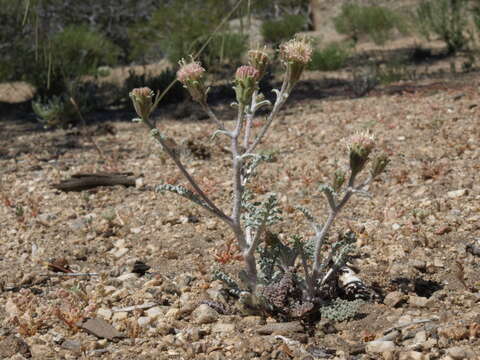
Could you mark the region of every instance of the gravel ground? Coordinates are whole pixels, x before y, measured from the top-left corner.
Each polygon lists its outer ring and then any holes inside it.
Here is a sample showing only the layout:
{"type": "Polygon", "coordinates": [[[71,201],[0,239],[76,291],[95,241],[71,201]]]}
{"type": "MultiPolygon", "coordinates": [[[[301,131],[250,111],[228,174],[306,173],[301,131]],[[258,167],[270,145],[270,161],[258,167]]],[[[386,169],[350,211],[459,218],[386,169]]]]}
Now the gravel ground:
{"type": "MultiPolygon", "coordinates": [[[[376,91],[359,100],[340,96],[322,99],[294,99],[282,112],[261,148],[273,154],[277,161],[263,165],[254,189],[257,194],[275,190],[280,196],[284,219],[274,230],[284,238],[292,234],[311,235],[308,225],[292,206],[305,205],[320,217],[326,213],[325,200],[317,193],[318,183],[327,182],[336,166],[346,166],[346,153],[342,140],[356,131],[370,129],[378,138],[378,147],[392,155],[388,172],[370,186],[372,198],[354,197],[339,218],[334,230],[353,229],[358,235],[355,266],[364,282],[381,294],[382,302],[365,304],[356,319],[339,323],[323,320],[316,324],[278,323],[275,319],[243,314],[233,306],[215,307],[211,301],[222,302],[221,284],[211,279],[211,269],[221,266],[214,259],[233,237],[223,223],[173,195],[155,193],[154,186],[161,183],[184,184],[178,172],[140,125],[116,120],[91,127],[103,156],[76,130],[44,131],[33,125],[12,120],[0,122],[0,171],[1,175],[0,240],[0,359],[73,359],[335,359],[479,359],[480,349],[480,184],[478,180],[480,165],[479,79],[474,73],[465,80],[404,85],[396,91],[376,91]],[[74,174],[102,171],[133,173],[137,179],[135,187],[103,187],[81,192],[60,192],[50,186],[74,174]],[[71,271],[98,275],[74,277],[58,276],[53,267],[68,267],[71,271]],[[149,272],[141,277],[131,271],[137,260],[149,265],[149,272]],[[84,330],[86,318],[97,319],[96,329],[84,330]],[[108,334],[98,338],[99,326],[108,334]]],[[[223,139],[209,140],[214,127],[206,121],[165,119],[158,119],[159,127],[176,140],[184,162],[217,204],[228,210],[230,157],[223,139]]],[[[229,270],[239,269],[240,263],[226,265],[229,270]]]]}

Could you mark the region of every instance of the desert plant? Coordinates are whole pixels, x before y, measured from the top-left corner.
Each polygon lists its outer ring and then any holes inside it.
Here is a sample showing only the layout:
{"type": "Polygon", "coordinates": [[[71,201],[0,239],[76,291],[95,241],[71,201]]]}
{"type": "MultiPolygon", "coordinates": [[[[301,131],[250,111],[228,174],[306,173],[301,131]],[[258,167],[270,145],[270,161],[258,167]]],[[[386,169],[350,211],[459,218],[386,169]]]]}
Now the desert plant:
{"type": "Polygon", "coordinates": [[[446,43],[448,52],[453,53],[463,49],[467,46],[469,40],[467,35],[468,19],[468,15],[467,6],[470,0],[425,0],[417,7],[415,17],[416,23],[421,34],[428,38],[433,34],[437,36],[446,43]]]}
{"type": "Polygon", "coordinates": [[[336,42],[328,43],[325,47],[319,49],[315,49],[312,56],[312,60],[309,66],[309,70],[326,71],[334,71],[340,69],[344,67],[349,56],[350,56],[350,52],[348,46],[345,44],[336,42]]]}
{"type": "Polygon", "coordinates": [[[287,39],[291,38],[297,33],[301,31],[305,30],[306,24],[306,18],[302,15],[295,15],[291,14],[277,20],[267,20],[263,22],[261,28],[261,32],[265,42],[277,45],[283,41],[287,39]]]}
{"type": "Polygon", "coordinates": [[[45,99],[40,98],[32,101],[32,108],[38,120],[45,128],[49,128],[59,126],[65,126],[74,121],[75,115],[73,105],[69,103],[65,97],[57,96],[52,96],[51,98],[45,99]]]}
{"type": "Polygon", "coordinates": [[[335,27],[338,33],[346,35],[356,44],[362,35],[368,37],[378,45],[382,45],[391,37],[394,30],[396,29],[402,32],[406,30],[400,15],[385,7],[377,6],[364,6],[353,3],[345,3],[342,7],[341,13],[334,19],[335,27]]]}
{"type": "Polygon", "coordinates": [[[247,35],[230,32],[222,32],[214,35],[208,45],[200,55],[199,59],[207,66],[211,69],[217,65],[226,64],[235,67],[242,63],[243,58],[248,49],[248,37],[247,35]]]}
{"type": "MultiPolygon", "coordinates": [[[[286,318],[307,316],[323,305],[337,293],[335,284],[340,281],[346,297],[357,298],[353,289],[361,287],[358,278],[344,266],[353,247],[355,235],[351,233],[342,234],[326,251],[328,234],[335,219],[354,194],[365,194],[365,187],[385,169],[389,159],[384,155],[379,155],[374,158],[370,176],[357,185],[357,177],[364,169],[375,144],[373,136],[369,134],[357,134],[347,141],[350,159],[350,175],[340,169],[334,175],[332,185],[323,185],[318,189],[325,194],[330,208],[328,218],[322,226],[306,208],[299,208],[311,223],[316,235],[304,242],[299,236],[292,236],[290,243],[282,243],[268,228],[279,221],[281,213],[276,194],[270,192],[257,198],[250,189],[251,183],[257,172],[258,166],[269,158],[256,150],[311,59],[313,50],[306,40],[293,39],[280,46],[280,57],[286,69],[281,89],[275,89],[276,99],[273,105],[258,92],[258,85],[269,59],[267,54],[261,50],[249,51],[249,64],[238,68],[235,75],[234,86],[236,97],[237,119],[233,128],[227,128],[226,124],[216,116],[207,103],[207,88],[204,81],[205,69],[197,62],[182,61],[177,75],[179,80],[187,89],[194,100],[198,102],[218,128],[214,135],[227,137],[231,143],[233,191],[232,210],[230,216],[216,205],[187,170],[173,144],[166,136],[165,129],[156,127],[151,115],[161,99],[160,92],[156,95],[148,88],[134,88],[130,94],[138,117],[134,120],[143,123],[150,131],[151,136],[159,143],[185,177],[192,189],[168,184],[158,186],[156,191],[167,191],[175,193],[195,203],[224,222],[233,232],[238,248],[243,257],[245,267],[238,275],[245,285],[240,285],[228,275],[220,271],[215,275],[227,284],[229,293],[239,297],[240,303],[248,307],[286,318]],[[261,107],[272,107],[263,126],[255,134],[252,127],[255,114],[261,107]]],[[[236,256],[229,253],[220,255],[221,260],[236,256]]]]}

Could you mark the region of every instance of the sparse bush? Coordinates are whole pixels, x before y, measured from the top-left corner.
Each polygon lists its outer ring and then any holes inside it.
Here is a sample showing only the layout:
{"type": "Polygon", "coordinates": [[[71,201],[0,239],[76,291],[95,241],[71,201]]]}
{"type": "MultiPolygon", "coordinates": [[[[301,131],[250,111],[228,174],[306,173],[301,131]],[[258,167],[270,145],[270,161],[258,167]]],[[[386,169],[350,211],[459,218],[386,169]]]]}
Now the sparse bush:
{"type": "Polygon", "coordinates": [[[433,34],[437,36],[446,43],[447,47],[448,53],[454,53],[465,48],[469,41],[467,34],[468,20],[468,11],[467,6],[470,0],[428,0],[422,2],[416,10],[416,23],[421,34],[428,38],[433,34]]]}
{"type": "Polygon", "coordinates": [[[32,101],[32,108],[37,117],[37,120],[47,128],[62,126],[66,126],[70,123],[74,122],[75,111],[72,104],[68,100],[60,96],[53,96],[50,98],[45,100],[39,99],[32,101]]]}
{"type": "Polygon", "coordinates": [[[356,43],[363,36],[370,38],[374,42],[379,45],[383,45],[392,35],[395,28],[403,33],[406,29],[401,19],[400,15],[385,7],[377,6],[364,6],[353,3],[347,3],[342,6],[342,11],[334,20],[335,27],[338,33],[346,35],[356,43]]]}
{"type": "MultiPolygon", "coordinates": [[[[205,69],[197,62],[181,62],[177,78],[187,89],[192,97],[206,112],[218,129],[213,135],[224,136],[231,142],[232,170],[232,213],[228,214],[216,205],[209,192],[205,192],[185,166],[174,141],[168,138],[164,127],[158,128],[149,117],[159,103],[159,95],[146,87],[133,89],[130,95],[138,117],[134,121],[141,122],[148,128],[153,139],[160,144],[188,182],[189,187],[167,184],[158,186],[156,190],[160,192],[172,192],[193,202],[225,223],[233,232],[240,257],[244,262],[244,268],[238,275],[240,283],[221,269],[214,275],[225,282],[228,293],[237,298],[240,307],[247,311],[267,313],[283,319],[298,318],[308,318],[327,303],[339,297],[351,300],[368,297],[368,292],[360,280],[346,264],[350,254],[354,250],[355,234],[350,232],[340,234],[337,241],[329,241],[329,232],[335,219],[354,194],[365,194],[365,188],[383,172],[388,162],[387,156],[383,154],[373,156],[370,174],[360,181],[358,177],[365,169],[375,146],[374,137],[368,133],[355,134],[346,143],[349,154],[349,170],[338,169],[333,175],[331,185],[320,185],[319,192],[325,195],[329,208],[327,222],[319,222],[306,208],[298,207],[314,229],[314,236],[307,241],[297,234],[292,235],[290,241],[281,241],[269,228],[281,220],[281,210],[276,194],[271,192],[255,194],[252,183],[261,164],[267,162],[271,157],[256,150],[310,61],[313,51],[308,41],[295,39],[283,44],[280,48],[280,58],[286,69],[281,89],[275,89],[276,98],[273,105],[259,93],[258,83],[264,74],[269,60],[268,54],[260,50],[249,51],[249,65],[239,67],[235,73],[234,86],[236,97],[237,119],[233,128],[216,116],[207,103],[208,88],[205,83],[205,69]],[[256,131],[253,121],[256,112],[263,107],[271,108],[262,127],[256,131]]],[[[337,307],[329,311],[345,318],[350,317],[355,310],[344,304],[332,303],[337,307]]],[[[226,251],[216,255],[223,265],[230,259],[239,259],[238,255],[229,245],[226,251]]]]}
{"type": "Polygon", "coordinates": [[[267,20],[262,23],[261,32],[265,42],[277,45],[283,41],[287,39],[291,38],[297,33],[305,30],[306,24],[306,18],[302,15],[287,15],[282,18],[277,20],[267,20]]]}
{"type": "Polygon", "coordinates": [[[351,89],[356,97],[361,97],[367,94],[376,87],[379,83],[378,77],[377,68],[371,65],[364,68],[358,69],[354,69],[352,74],[351,89]]]}
{"type": "Polygon", "coordinates": [[[325,71],[334,71],[340,69],[344,67],[350,55],[349,47],[345,44],[334,42],[328,44],[323,48],[314,50],[311,63],[310,62],[309,68],[310,70],[325,71]]]}

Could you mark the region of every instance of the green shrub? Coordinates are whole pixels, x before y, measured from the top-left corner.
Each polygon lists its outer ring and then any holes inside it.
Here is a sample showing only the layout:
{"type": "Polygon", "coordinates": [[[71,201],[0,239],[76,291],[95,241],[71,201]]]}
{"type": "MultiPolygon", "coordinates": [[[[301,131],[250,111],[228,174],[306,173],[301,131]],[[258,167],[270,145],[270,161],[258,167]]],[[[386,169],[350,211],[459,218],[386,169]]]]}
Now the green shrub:
{"type": "Polygon", "coordinates": [[[432,33],[437,36],[445,42],[449,53],[454,53],[465,48],[469,41],[466,35],[468,24],[468,11],[467,7],[469,0],[429,0],[423,2],[417,7],[415,19],[420,33],[428,39],[432,33]]]}
{"type": "Polygon", "coordinates": [[[306,18],[301,15],[287,15],[282,18],[278,20],[268,20],[263,22],[261,28],[261,32],[265,42],[277,45],[283,41],[287,39],[291,38],[297,33],[301,31],[305,30],[306,24],[306,18]]]}
{"type": "Polygon", "coordinates": [[[200,57],[201,62],[211,69],[213,67],[219,64],[228,64],[235,67],[241,64],[248,47],[248,35],[229,32],[215,34],[200,57]]]}
{"type": "Polygon", "coordinates": [[[348,46],[344,44],[336,42],[328,43],[323,49],[315,49],[312,58],[309,68],[310,70],[325,71],[334,71],[340,69],[344,67],[349,56],[350,56],[350,52],[348,46]]]}
{"type": "Polygon", "coordinates": [[[51,50],[53,57],[53,63],[54,71],[60,71],[68,78],[77,78],[84,75],[96,75],[101,65],[114,65],[117,61],[120,50],[113,43],[100,33],[83,26],[72,25],[67,27],[61,32],[57,33],[52,40],[51,50]]]}
{"type": "MultiPolygon", "coordinates": [[[[199,51],[203,44],[214,31],[225,15],[228,11],[228,7],[225,1],[217,0],[191,1],[192,0],[178,0],[161,5],[154,13],[151,20],[147,26],[154,35],[153,39],[150,37],[139,40],[139,45],[143,42],[147,48],[151,47],[155,41],[151,40],[158,40],[158,44],[160,48],[172,64],[176,64],[179,60],[199,51]]],[[[141,31],[148,31],[148,29],[144,29],[141,31]]]]}
{"type": "Polygon", "coordinates": [[[334,20],[335,27],[338,33],[346,35],[356,43],[362,36],[366,36],[379,45],[383,45],[392,35],[395,29],[403,32],[407,31],[401,19],[400,15],[387,8],[379,6],[364,6],[351,3],[347,3],[342,6],[342,11],[334,20]]]}

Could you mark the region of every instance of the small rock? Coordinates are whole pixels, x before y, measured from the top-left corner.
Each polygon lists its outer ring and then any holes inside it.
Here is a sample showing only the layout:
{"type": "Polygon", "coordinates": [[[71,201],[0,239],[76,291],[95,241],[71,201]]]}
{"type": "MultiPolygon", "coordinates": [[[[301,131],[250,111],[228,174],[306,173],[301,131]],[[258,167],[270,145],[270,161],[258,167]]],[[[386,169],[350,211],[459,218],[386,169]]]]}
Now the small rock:
{"type": "Polygon", "coordinates": [[[212,329],[212,332],[217,333],[227,333],[232,332],[235,330],[235,326],[234,324],[222,323],[217,323],[216,325],[215,323],[212,329]]]}
{"type": "Polygon", "coordinates": [[[456,190],[447,192],[447,196],[450,198],[456,198],[464,196],[468,194],[468,189],[459,189],[461,190],[456,190]]]}
{"type": "Polygon", "coordinates": [[[457,360],[467,359],[467,354],[465,350],[461,347],[459,346],[455,346],[457,347],[452,347],[448,349],[447,350],[447,354],[454,359],[457,360]]]}
{"type": "Polygon", "coordinates": [[[246,316],[241,319],[241,323],[246,326],[252,326],[263,325],[265,324],[265,320],[260,316],[254,316],[250,315],[252,316],[246,316]]]}
{"type": "Polygon", "coordinates": [[[198,324],[206,324],[216,322],[219,316],[218,312],[211,308],[207,305],[206,304],[202,304],[194,310],[191,316],[192,316],[193,321],[198,324]]]}
{"type": "Polygon", "coordinates": [[[288,335],[292,333],[300,332],[304,331],[303,326],[297,321],[292,322],[278,323],[269,323],[261,327],[256,330],[258,334],[263,335],[270,335],[274,333],[278,335],[288,335]]]}
{"type": "Polygon", "coordinates": [[[429,360],[429,357],[428,357],[424,355],[420,352],[414,351],[407,351],[409,352],[405,352],[399,355],[399,360],[429,360]]]}
{"type": "Polygon", "coordinates": [[[181,313],[180,309],[176,308],[170,308],[165,315],[165,318],[169,319],[173,319],[177,320],[180,319],[181,315],[181,313]]]}
{"type": "Polygon", "coordinates": [[[415,259],[414,259],[410,261],[411,266],[418,270],[423,272],[425,271],[427,266],[426,261],[415,259]]]}
{"type": "Polygon", "coordinates": [[[393,352],[395,349],[395,343],[392,341],[371,341],[366,344],[366,351],[370,353],[384,353],[393,352]]]}
{"type": "Polygon", "coordinates": [[[132,234],[139,234],[142,230],[142,228],[140,227],[134,227],[136,228],[131,228],[130,231],[132,234]]]}
{"type": "Polygon", "coordinates": [[[109,309],[103,308],[101,308],[97,310],[97,315],[101,316],[104,319],[109,321],[112,316],[112,311],[109,309]]]}
{"type": "Polygon", "coordinates": [[[121,258],[129,252],[129,249],[127,248],[121,248],[117,250],[112,250],[112,255],[116,258],[114,259],[119,259],[121,258]]]}
{"type": "Polygon", "coordinates": [[[123,282],[131,280],[135,280],[137,279],[137,275],[133,273],[126,273],[122,275],[121,274],[118,278],[117,276],[117,280],[123,282]]]}
{"type": "Polygon", "coordinates": [[[76,325],[84,330],[88,333],[96,336],[100,338],[103,338],[111,340],[116,338],[120,338],[125,337],[108,323],[102,319],[96,318],[89,318],[82,321],[77,322],[76,325]]]}
{"type": "Polygon", "coordinates": [[[422,308],[429,307],[432,305],[432,301],[429,299],[425,297],[414,296],[412,295],[410,296],[409,297],[409,304],[412,306],[422,308]]]}
{"type": "Polygon", "coordinates": [[[150,318],[146,316],[143,316],[138,318],[137,322],[140,327],[147,327],[151,322],[151,318],[150,318]]]}
{"type": "Polygon", "coordinates": [[[160,307],[156,306],[145,311],[145,313],[150,319],[154,320],[161,316],[164,313],[160,307]]]}
{"type": "Polygon", "coordinates": [[[32,354],[29,346],[24,340],[19,337],[13,335],[9,335],[4,339],[0,341],[0,358],[5,359],[10,357],[17,353],[21,354],[27,358],[31,358],[32,354]]]}
{"type": "Polygon", "coordinates": [[[390,307],[397,307],[406,302],[406,295],[399,291],[394,291],[387,294],[384,300],[384,304],[390,307]]]}
{"type": "Polygon", "coordinates": [[[115,322],[122,321],[128,318],[128,313],[123,311],[120,312],[115,312],[113,315],[113,319],[111,319],[115,322]]]}
{"type": "Polygon", "coordinates": [[[82,345],[79,341],[73,340],[65,340],[61,345],[61,347],[67,350],[73,351],[74,352],[78,352],[78,353],[82,351],[82,345]]]}

